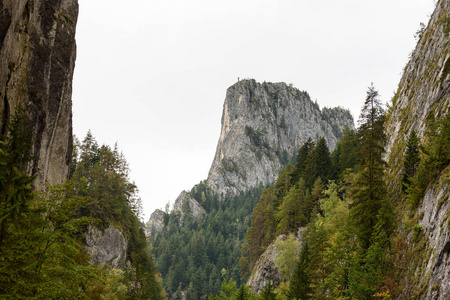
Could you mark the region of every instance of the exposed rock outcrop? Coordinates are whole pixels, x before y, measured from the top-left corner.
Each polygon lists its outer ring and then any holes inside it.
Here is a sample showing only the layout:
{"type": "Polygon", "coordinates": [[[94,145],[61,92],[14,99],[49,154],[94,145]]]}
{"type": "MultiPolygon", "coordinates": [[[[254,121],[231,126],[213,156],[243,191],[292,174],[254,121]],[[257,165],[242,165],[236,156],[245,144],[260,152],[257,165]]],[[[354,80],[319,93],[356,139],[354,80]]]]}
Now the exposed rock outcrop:
{"type": "Polygon", "coordinates": [[[258,260],[254,268],[250,277],[247,282],[247,286],[251,288],[253,292],[258,293],[269,283],[273,284],[276,287],[281,283],[282,279],[274,262],[276,255],[276,248],[273,242],[261,256],[258,260]]]}
{"type": "Polygon", "coordinates": [[[43,188],[46,183],[54,184],[66,179],[68,175],[72,152],[72,105],[71,101],[72,87],[72,80],[76,55],[75,30],[78,13],[78,0],[36,0],[32,1],[24,0],[0,0],[0,129],[4,134],[6,121],[14,113],[20,104],[27,113],[34,143],[32,151],[36,158],[29,168],[32,173],[38,175],[35,185],[39,189],[43,188]]]}
{"type": "Polygon", "coordinates": [[[199,218],[203,216],[206,212],[204,208],[187,192],[186,191],[182,191],[175,201],[173,208],[173,212],[178,212],[180,216],[180,224],[182,225],[184,219],[186,215],[190,215],[194,218],[199,218]]]}
{"type": "Polygon", "coordinates": [[[346,125],[354,129],[354,121],[349,111],[339,108],[326,108],[321,111],[318,105],[312,102],[307,92],[303,92],[284,83],[258,83],[254,80],[243,80],[228,88],[224,105],[222,119],[222,127],[214,160],[210,169],[207,181],[207,185],[219,195],[234,195],[249,189],[274,182],[283,166],[309,137],[315,140],[324,136],[332,150],[346,125]]]}
{"type": "MultiPolygon", "coordinates": [[[[407,141],[411,131],[415,130],[420,138],[425,141],[425,134],[430,125],[429,116],[433,116],[439,119],[443,115],[449,112],[450,98],[450,40],[449,36],[450,16],[450,0],[439,0],[426,29],[422,32],[418,43],[405,69],[386,122],[386,132],[388,139],[387,154],[391,190],[398,195],[397,199],[401,199],[400,188],[402,169],[402,162],[407,141]]],[[[450,214],[449,191],[449,180],[444,176],[437,181],[431,184],[425,193],[424,199],[416,213],[421,230],[425,236],[427,248],[425,252],[420,254],[424,256],[423,264],[416,266],[423,297],[427,299],[450,299],[449,275],[450,269],[450,228],[448,220],[450,214]]],[[[414,248],[414,243],[411,239],[409,247],[414,248]]]]}
{"type": "Polygon", "coordinates": [[[124,268],[126,265],[128,242],[121,229],[116,228],[111,224],[109,227],[102,231],[93,226],[89,226],[86,236],[86,248],[91,257],[93,263],[108,264],[113,268],[124,268]]]}
{"type": "MultiPolygon", "coordinates": [[[[275,287],[279,286],[282,281],[282,277],[277,268],[275,261],[279,251],[276,246],[277,241],[284,240],[288,237],[285,234],[278,236],[276,240],[268,246],[264,253],[260,257],[256,263],[248,280],[246,284],[251,288],[253,292],[260,293],[267,284],[270,283],[275,287]]],[[[298,242],[302,243],[302,237],[306,229],[305,227],[300,227],[295,236],[298,242]]],[[[295,268],[295,264],[296,263],[292,262],[292,268],[295,268]]]]}
{"type": "Polygon", "coordinates": [[[430,19],[428,26],[423,32],[414,51],[412,52],[410,60],[404,69],[404,73],[399,84],[397,92],[393,99],[392,107],[386,123],[386,133],[388,138],[387,151],[390,166],[394,167],[397,179],[401,168],[401,160],[410,132],[414,129],[422,140],[428,127],[427,117],[432,113],[438,118],[445,112],[450,103],[450,44],[449,34],[444,32],[448,22],[450,5],[449,0],[442,0],[437,3],[436,8],[430,19]]]}
{"type": "Polygon", "coordinates": [[[156,209],[151,215],[149,221],[146,223],[145,230],[147,236],[153,235],[155,236],[157,235],[163,230],[164,226],[164,218],[166,214],[165,212],[159,209],[156,209]]]}

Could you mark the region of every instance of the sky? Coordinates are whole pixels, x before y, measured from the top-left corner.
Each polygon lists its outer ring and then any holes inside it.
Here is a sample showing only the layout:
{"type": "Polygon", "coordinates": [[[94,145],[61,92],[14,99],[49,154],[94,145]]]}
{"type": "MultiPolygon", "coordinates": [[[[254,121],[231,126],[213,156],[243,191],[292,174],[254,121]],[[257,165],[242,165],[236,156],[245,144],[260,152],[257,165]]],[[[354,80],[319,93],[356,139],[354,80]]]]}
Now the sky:
{"type": "Polygon", "coordinates": [[[422,23],[427,23],[435,5],[435,0],[229,0],[79,0],[80,11],[77,27],[77,55],[73,86],[73,132],[81,141],[90,129],[98,143],[113,146],[116,142],[130,165],[130,178],[138,186],[143,204],[145,222],[156,208],[164,209],[167,202],[173,203],[182,190],[188,190],[207,177],[215,152],[220,133],[222,109],[227,88],[237,82],[238,78],[253,78],[260,82],[285,82],[307,92],[322,107],[342,106],[351,110],[356,122],[368,88],[373,83],[383,102],[389,102],[397,88],[403,69],[416,43],[414,36],[422,23]]]}

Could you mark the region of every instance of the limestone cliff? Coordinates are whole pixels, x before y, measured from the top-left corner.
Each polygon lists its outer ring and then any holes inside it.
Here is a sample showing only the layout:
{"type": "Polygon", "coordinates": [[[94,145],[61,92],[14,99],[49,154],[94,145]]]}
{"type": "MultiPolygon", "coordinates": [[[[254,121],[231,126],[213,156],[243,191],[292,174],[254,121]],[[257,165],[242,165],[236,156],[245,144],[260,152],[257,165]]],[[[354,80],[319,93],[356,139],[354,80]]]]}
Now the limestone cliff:
{"type": "MultiPolygon", "coordinates": [[[[415,130],[421,138],[423,143],[429,124],[429,116],[433,115],[438,119],[448,111],[450,102],[450,40],[449,36],[450,22],[450,0],[439,0],[426,29],[421,33],[419,41],[405,69],[396,94],[393,99],[392,107],[388,113],[386,132],[388,137],[387,156],[389,168],[390,187],[397,201],[402,198],[399,187],[402,171],[402,162],[407,140],[411,131],[415,130]]],[[[422,295],[428,299],[450,299],[450,288],[448,275],[450,271],[450,229],[447,220],[450,213],[449,196],[449,180],[443,176],[438,182],[430,185],[425,193],[425,196],[416,214],[426,239],[426,250],[420,254],[424,256],[422,265],[415,266],[417,270],[415,275],[419,277],[422,295]]],[[[412,249],[416,247],[412,239],[409,244],[412,249]]]]}
{"type": "MultiPolygon", "coordinates": [[[[256,263],[246,284],[248,286],[252,289],[253,292],[259,294],[269,282],[275,287],[278,287],[282,281],[282,277],[276,265],[276,259],[280,252],[276,245],[280,241],[286,240],[287,236],[286,234],[282,234],[277,237],[275,241],[271,243],[260,257],[256,263]]],[[[306,231],[306,227],[300,227],[294,236],[299,244],[298,253],[301,249],[301,245],[304,233],[306,231]]],[[[290,267],[294,268],[295,266],[293,263],[290,267]]]]}
{"type": "Polygon", "coordinates": [[[76,52],[75,35],[75,29],[78,13],[78,0],[13,0],[0,0],[0,130],[4,134],[6,121],[14,112],[20,104],[27,113],[34,142],[32,152],[36,158],[28,170],[37,175],[36,186],[39,190],[46,183],[54,184],[67,178],[72,152],[72,109],[71,105],[72,83],[76,52]]]}
{"type": "Polygon", "coordinates": [[[186,191],[182,191],[175,201],[173,208],[173,211],[179,214],[180,219],[180,223],[182,226],[185,215],[189,215],[197,219],[203,216],[206,212],[204,208],[186,191]]]}
{"type": "Polygon", "coordinates": [[[128,240],[124,235],[123,230],[115,227],[111,224],[107,229],[100,230],[93,226],[89,226],[86,236],[86,250],[90,255],[93,263],[108,264],[113,268],[125,268],[126,264],[128,244],[128,240]]]}
{"type": "Polygon", "coordinates": [[[164,222],[165,212],[159,209],[156,209],[151,215],[148,222],[145,225],[145,230],[146,236],[154,235],[155,236],[157,235],[163,230],[164,226],[164,222]]]}
{"type": "Polygon", "coordinates": [[[235,194],[245,190],[274,182],[287,159],[292,157],[302,144],[309,138],[315,140],[324,136],[331,150],[334,148],[343,129],[347,126],[354,128],[353,118],[349,112],[341,108],[325,108],[321,110],[317,104],[312,102],[308,94],[284,83],[258,83],[254,80],[243,80],[228,88],[223,109],[221,134],[219,139],[215,156],[208,175],[207,184],[213,191],[220,195],[235,194]]]}

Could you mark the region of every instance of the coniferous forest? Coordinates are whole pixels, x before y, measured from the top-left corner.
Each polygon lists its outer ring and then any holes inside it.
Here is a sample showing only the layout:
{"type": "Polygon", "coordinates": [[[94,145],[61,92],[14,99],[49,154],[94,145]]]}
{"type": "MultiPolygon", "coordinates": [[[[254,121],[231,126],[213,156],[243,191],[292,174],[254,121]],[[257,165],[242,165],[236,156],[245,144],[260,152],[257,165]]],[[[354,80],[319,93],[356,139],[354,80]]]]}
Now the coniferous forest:
{"type": "Polygon", "coordinates": [[[19,111],[8,124],[7,135],[0,136],[0,299],[164,299],[164,294],[154,263],[147,249],[147,242],[139,216],[140,200],[137,196],[137,188],[128,178],[128,164],[116,145],[113,149],[105,145],[99,146],[89,131],[82,143],[75,140],[70,179],[63,183],[48,187],[44,192],[33,191],[33,182],[36,176],[31,176],[23,169],[33,158],[29,153],[33,142],[30,138],[30,132],[26,126],[24,110],[19,111]],[[127,257],[127,264],[118,268],[113,268],[108,265],[93,264],[85,246],[85,240],[88,227],[93,226],[102,230],[111,224],[122,229],[128,242],[127,257]]]}
{"type": "Polygon", "coordinates": [[[400,197],[405,200],[394,207],[391,200],[398,197],[398,191],[388,187],[386,175],[384,122],[389,111],[384,111],[375,87],[370,86],[355,131],[346,128],[336,147],[331,153],[324,139],[309,140],[302,145],[292,163],[288,163],[273,185],[228,199],[220,201],[201,183],[193,188],[191,194],[208,212],[200,221],[188,217],[183,225],[179,225],[179,214],[166,212],[164,221],[166,225],[163,232],[151,238],[152,251],[162,276],[165,290],[174,299],[266,299],[416,299],[423,293],[413,266],[419,263],[425,247],[424,237],[413,215],[427,186],[447,170],[450,163],[450,114],[435,120],[431,115],[426,144],[421,144],[413,130],[401,161],[403,168],[400,197]],[[245,284],[260,257],[272,243],[278,250],[274,261],[281,276],[281,283],[268,282],[263,290],[257,295],[245,284]],[[416,247],[409,246],[405,238],[411,231],[416,247]],[[400,214],[407,219],[400,227],[397,219],[400,214]]]}
{"type": "Polygon", "coordinates": [[[39,299],[165,299],[371,299],[418,298],[423,292],[413,267],[420,263],[426,245],[414,215],[427,187],[443,174],[448,174],[450,161],[450,115],[446,114],[437,119],[430,115],[426,143],[420,143],[415,131],[411,131],[402,160],[401,191],[390,188],[386,180],[384,155],[386,139],[383,127],[387,113],[382,107],[377,91],[370,86],[362,109],[357,130],[345,129],[335,149],[331,153],[324,138],[306,141],[271,186],[258,188],[221,200],[202,181],[189,192],[207,212],[199,220],[185,213],[165,211],[163,231],[147,239],[139,217],[141,206],[136,185],[129,181],[127,162],[117,147],[100,146],[89,131],[82,142],[75,139],[70,178],[65,183],[47,187],[46,191],[36,192],[32,188],[35,177],[22,170],[33,158],[29,155],[32,144],[22,109],[12,117],[5,135],[1,136],[0,151],[1,216],[0,223],[0,293],[2,299],[34,298],[39,299]],[[93,263],[85,247],[86,235],[91,225],[103,231],[112,224],[123,231],[128,241],[126,264],[118,268],[93,263]],[[258,295],[245,285],[260,257],[273,243],[277,250],[274,262],[281,277],[281,282],[268,282],[258,295]],[[393,206],[394,193],[400,193],[404,202],[393,206]],[[410,248],[406,235],[411,232],[416,246],[410,248]],[[400,214],[406,219],[400,228],[396,219],[400,214]]]}

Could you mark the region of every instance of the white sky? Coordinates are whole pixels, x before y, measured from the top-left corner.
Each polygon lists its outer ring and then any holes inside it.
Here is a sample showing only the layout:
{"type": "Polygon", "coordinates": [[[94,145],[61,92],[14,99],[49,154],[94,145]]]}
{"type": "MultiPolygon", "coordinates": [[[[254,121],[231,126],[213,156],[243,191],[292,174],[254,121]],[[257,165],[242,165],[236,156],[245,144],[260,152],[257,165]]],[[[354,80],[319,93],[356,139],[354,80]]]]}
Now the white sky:
{"type": "Polygon", "coordinates": [[[220,132],[221,115],[226,89],[240,78],[254,78],[260,82],[264,81],[293,83],[295,87],[308,92],[321,106],[341,106],[351,109],[356,122],[368,87],[372,81],[380,93],[383,102],[389,101],[397,87],[402,71],[415,44],[414,34],[419,27],[420,22],[427,23],[435,4],[432,0],[228,0],[79,0],[80,10],[76,36],[78,46],[73,88],[73,120],[74,134],[82,140],[89,128],[100,144],[118,144],[130,165],[132,178],[139,187],[146,221],[154,209],[163,208],[168,201],[172,203],[183,189],[189,190],[193,185],[206,178],[213,159],[220,132]]]}

